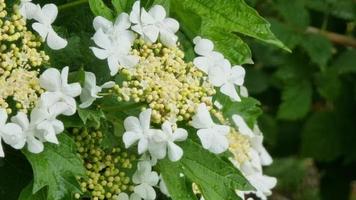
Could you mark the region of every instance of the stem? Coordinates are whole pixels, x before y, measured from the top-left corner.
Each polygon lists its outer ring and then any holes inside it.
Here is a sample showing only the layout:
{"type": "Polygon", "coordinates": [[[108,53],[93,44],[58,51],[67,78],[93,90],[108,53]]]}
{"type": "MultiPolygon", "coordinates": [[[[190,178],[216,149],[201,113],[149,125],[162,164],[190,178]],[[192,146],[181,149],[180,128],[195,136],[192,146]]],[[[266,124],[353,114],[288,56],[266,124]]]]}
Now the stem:
{"type": "Polygon", "coordinates": [[[329,39],[332,43],[345,46],[356,47],[356,39],[352,37],[347,36],[332,32],[326,31],[326,30],[324,31],[320,29],[313,27],[308,27],[306,31],[308,33],[320,34],[324,36],[329,39]]]}
{"type": "Polygon", "coordinates": [[[88,2],[88,0],[79,0],[75,1],[65,4],[58,6],[58,8],[59,10],[63,10],[78,6],[79,5],[83,4],[88,2]]]}

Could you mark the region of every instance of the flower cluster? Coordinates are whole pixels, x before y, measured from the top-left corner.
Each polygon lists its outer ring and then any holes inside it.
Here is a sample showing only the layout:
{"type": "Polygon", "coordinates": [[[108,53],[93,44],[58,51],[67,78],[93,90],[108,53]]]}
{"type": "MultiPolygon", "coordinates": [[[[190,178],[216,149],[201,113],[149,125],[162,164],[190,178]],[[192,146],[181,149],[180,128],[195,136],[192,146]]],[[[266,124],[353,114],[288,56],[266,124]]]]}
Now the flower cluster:
{"type": "Polygon", "coordinates": [[[194,64],[203,72],[208,75],[208,78],[211,84],[216,87],[219,87],[221,92],[222,93],[228,96],[235,101],[242,101],[238,94],[236,90],[235,85],[239,86],[243,86],[244,81],[245,71],[243,67],[237,65],[232,67],[230,62],[224,58],[222,54],[213,50],[215,45],[210,40],[202,38],[198,36],[193,41],[195,45],[194,51],[200,56],[194,59],[194,64]]]}
{"type": "Polygon", "coordinates": [[[152,110],[153,123],[161,123],[167,120],[173,123],[177,121],[187,120],[191,119],[197,105],[201,102],[211,105],[211,97],[215,92],[214,88],[204,78],[202,72],[191,63],[186,63],[183,59],[184,53],[176,47],[165,47],[160,43],[156,43],[152,44],[146,43],[142,40],[136,40],[133,51],[134,55],[136,55],[141,59],[134,69],[122,71],[128,78],[123,82],[121,86],[119,85],[114,88],[120,97],[119,100],[139,102],[146,102],[152,110]]]}
{"type": "MultiPolygon", "coordinates": [[[[180,26],[176,20],[166,17],[166,12],[162,6],[155,5],[148,11],[140,7],[139,0],[133,6],[131,14],[121,13],[114,23],[109,21],[102,17],[96,17],[93,24],[96,31],[93,40],[98,47],[92,47],[93,53],[100,59],[107,59],[112,77],[120,72],[120,81],[112,88],[113,93],[118,95],[118,103],[125,101],[145,104],[146,108],[140,113],[138,117],[130,116],[125,119],[124,124],[125,131],[122,138],[126,148],[136,145],[138,154],[143,156],[138,163],[136,172],[133,177],[134,189],[131,195],[124,193],[119,194],[119,199],[156,199],[155,187],[159,181],[159,175],[151,169],[157,161],[166,157],[173,162],[180,160],[184,153],[178,143],[187,139],[189,133],[175,123],[182,122],[195,128],[203,148],[215,154],[220,154],[229,150],[233,156],[231,160],[257,190],[256,194],[263,199],[272,192],[269,190],[277,184],[274,178],[263,175],[262,165],[269,165],[272,161],[262,144],[263,136],[256,130],[252,131],[241,116],[235,115],[230,119],[226,118],[220,110],[224,106],[215,100],[214,105],[212,100],[215,93],[215,88],[219,88],[221,93],[228,96],[234,102],[238,102],[248,95],[247,89],[243,86],[245,73],[244,67],[238,65],[234,66],[220,53],[214,50],[213,42],[205,38],[197,37],[192,41],[195,45],[194,50],[197,55],[193,62],[184,62],[184,53],[179,47],[178,38],[175,34],[180,26]],[[157,125],[161,125],[161,129],[157,129],[157,125]],[[151,126],[152,121],[155,126],[151,126]]],[[[169,195],[162,180],[160,186],[161,191],[169,195]]],[[[237,191],[238,195],[242,195],[247,191],[237,191]]]]}
{"type": "Polygon", "coordinates": [[[21,16],[15,7],[12,15],[8,13],[4,0],[0,0],[0,5],[0,68],[0,107],[7,110],[8,113],[12,113],[13,110],[18,110],[27,113],[28,110],[34,107],[42,90],[39,84],[38,75],[39,75],[38,71],[39,67],[48,62],[49,58],[40,48],[42,44],[38,37],[31,32],[27,30],[26,21],[21,16]],[[9,103],[11,98],[15,103],[9,103]]]}
{"type": "MultiPolygon", "coordinates": [[[[125,171],[126,171],[132,168],[133,163],[136,159],[135,155],[130,155],[129,153],[118,148],[114,148],[110,150],[105,150],[100,146],[104,137],[102,131],[89,129],[72,129],[74,140],[75,138],[78,153],[84,163],[86,170],[86,174],[88,178],[79,177],[82,192],[86,195],[90,195],[93,200],[104,199],[116,199],[121,192],[132,192],[134,188],[133,189],[132,181],[125,171]]],[[[74,195],[79,199],[82,196],[79,194],[74,195]]]]}
{"type": "MultiPolygon", "coordinates": [[[[32,24],[32,28],[37,31],[44,40],[46,36],[48,45],[55,50],[64,47],[63,42],[56,35],[50,25],[56,17],[56,13],[57,7],[52,4],[47,4],[41,9],[39,5],[35,5],[28,1],[22,1],[19,7],[15,5],[13,11],[14,14],[8,17],[5,1],[0,2],[0,37],[1,45],[0,56],[1,60],[0,81],[0,119],[1,117],[0,140],[16,149],[20,149],[27,145],[28,150],[33,153],[39,153],[43,151],[44,147],[43,142],[59,143],[56,135],[64,131],[64,126],[62,122],[56,118],[61,114],[69,116],[76,112],[76,102],[74,98],[80,95],[81,91],[81,86],[77,83],[68,84],[68,78],[69,68],[65,67],[62,71],[52,68],[47,69],[40,75],[41,67],[49,62],[49,58],[44,51],[40,50],[42,43],[38,36],[27,30],[25,18],[39,21],[32,24]],[[8,123],[8,114],[13,115],[8,123]],[[45,24],[45,28],[40,26],[45,24]]],[[[5,156],[0,142],[0,156],[5,156]]]]}
{"type": "Polygon", "coordinates": [[[52,24],[55,20],[58,14],[58,7],[54,4],[47,4],[42,7],[38,4],[37,5],[31,2],[33,0],[21,0],[21,3],[19,7],[19,11],[24,18],[30,20],[35,20],[36,22],[32,24],[32,28],[40,35],[43,40],[47,42],[48,46],[52,49],[57,50],[64,48],[67,44],[67,41],[59,36],[53,29],[52,24]]]}

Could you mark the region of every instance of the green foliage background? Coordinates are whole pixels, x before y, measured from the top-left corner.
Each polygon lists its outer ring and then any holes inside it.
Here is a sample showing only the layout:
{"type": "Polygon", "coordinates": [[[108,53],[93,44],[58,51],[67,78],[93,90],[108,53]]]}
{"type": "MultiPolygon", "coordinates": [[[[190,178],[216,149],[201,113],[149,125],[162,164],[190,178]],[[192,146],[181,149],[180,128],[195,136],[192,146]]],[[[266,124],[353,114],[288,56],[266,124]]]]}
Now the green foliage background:
{"type": "MultiPolygon", "coordinates": [[[[171,15],[181,21],[181,29],[178,34],[189,61],[193,56],[191,40],[198,34],[213,40],[219,50],[235,64],[243,64],[247,71],[246,84],[253,98],[244,99],[241,104],[236,105],[227,99],[218,99],[226,104],[224,112],[228,117],[235,112],[243,112],[247,121],[251,126],[257,118],[265,137],[265,143],[275,160],[274,164],[266,169],[266,173],[277,177],[279,182],[271,199],[282,200],[286,199],[297,200],[319,199],[344,200],[356,198],[352,193],[352,181],[356,179],[356,91],[356,50],[349,46],[355,39],[356,4],[354,0],[245,0],[168,0],[143,0],[142,5],[147,7],[156,3],[164,5],[171,15]],[[347,44],[336,43],[333,37],[326,37],[324,31],[333,32],[350,39],[347,44]],[[258,105],[262,105],[263,115],[261,110],[258,105]],[[316,28],[322,32],[315,33],[316,28]]],[[[45,199],[71,199],[69,190],[76,191],[77,187],[73,175],[81,175],[84,170],[73,164],[62,168],[50,165],[52,159],[65,161],[70,158],[73,163],[80,162],[74,155],[74,146],[69,138],[63,135],[60,139],[66,143],[63,147],[47,146],[48,152],[40,157],[6,148],[7,157],[0,160],[0,199],[40,200],[45,199]],[[46,166],[47,172],[33,180],[31,166],[46,166]],[[52,157],[59,148],[63,148],[60,153],[70,157],[52,157]],[[34,188],[37,194],[29,197],[34,188]],[[65,186],[60,188],[54,188],[58,185],[65,186]],[[52,176],[51,171],[57,171],[52,176]]],[[[95,58],[88,47],[94,44],[89,38],[93,35],[92,22],[94,16],[92,12],[113,19],[117,13],[130,10],[133,0],[89,0],[89,5],[86,0],[34,0],[35,4],[54,3],[58,5],[60,10],[59,18],[55,21],[56,29],[70,41],[68,47],[56,52],[46,49],[52,58],[51,63],[53,67],[71,66],[71,70],[80,70],[75,74],[71,75],[72,80],[82,81],[83,69],[94,72],[100,84],[110,79],[106,63],[95,58]]],[[[214,155],[206,155],[195,163],[190,162],[199,150],[193,141],[188,141],[184,148],[192,151],[182,160],[181,165],[191,166],[196,171],[188,176],[197,182],[204,176],[200,172],[215,174],[203,188],[208,198],[226,200],[233,191],[228,188],[224,190],[214,189],[214,180],[224,180],[226,184],[242,188],[247,185],[237,185],[239,178],[243,182],[241,175],[233,171],[222,159],[216,159],[211,168],[203,165],[214,155]],[[233,175],[234,181],[225,178],[225,173],[233,175]]],[[[181,195],[187,190],[185,181],[174,176],[165,176],[165,174],[179,174],[179,165],[163,161],[158,164],[165,181],[177,186],[173,197],[185,199],[194,199],[191,194],[181,195]]],[[[85,123],[98,126],[103,119],[120,120],[123,116],[105,116],[102,110],[78,110],[78,120],[64,120],[66,127],[75,127],[85,123]]],[[[105,145],[110,146],[113,139],[109,139],[105,145]]],[[[45,171],[39,168],[33,173],[45,171]]]]}
{"type": "Polygon", "coordinates": [[[274,164],[267,169],[267,173],[279,177],[279,182],[272,199],[355,199],[355,185],[352,181],[356,180],[356,73],[355,27],[356,17],[356,3],[352,0],[257,0],[251,0],[247,2],[253,7],[272,24],[272,32],[294,52],[290,54],[278,49],[252,41],[251,43],[254,65],[247,67],[247,85],[251,95],[260,100],[263,107],[264,113],[260,118],[260,124],[265,136],[267,146],[275,160],[274,164]],[[339,43],[335,35],[326,35],[325,32],[337,34],[342,37],[348,37],[347,42],[343,44],[339,43]],[[316,33],[315,28],[321,31],[316,33]]]}

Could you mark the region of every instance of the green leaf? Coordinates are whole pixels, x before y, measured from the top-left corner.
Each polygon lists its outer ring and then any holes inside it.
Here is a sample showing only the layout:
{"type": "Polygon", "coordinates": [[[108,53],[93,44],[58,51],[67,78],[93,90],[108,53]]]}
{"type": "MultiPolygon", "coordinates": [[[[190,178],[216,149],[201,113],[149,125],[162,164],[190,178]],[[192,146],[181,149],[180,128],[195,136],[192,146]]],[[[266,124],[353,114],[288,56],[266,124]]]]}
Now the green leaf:
{"type": "Polygon", "coordinates": [[[78,156],[76,155],[75,144],[70,137],[63,133],[58,136],[59,141],[59,145],[57,145],[46,143],[43,153],[38,154],[34,154],[24,150],[23,152],[32,166],[34,177],[34,182],[32,192],[32,194],[35,194],[45,187],[48,192],[47,196],[47,200],[55,200],[72,199],[74,193],[81,193],[80,187],[76,180],[75,176],[85,176],[85,170],[82,162],[78,156]]]}
{"type": "Polygon", "coordinates": [[[309,14],[307,10],[305,9],[304,5],[304,1],[300,0],[293,1],[287,0],[277,0],[273,5],[275,6],[286,22],[288,24],[296,30],[297,28],[301,31],[305,30],[309,24],[309,14]]]}
{"type": "Polygon", "coordinates": [[[339,97],[342,85],[340,80],[339,75],[337,72],[339,69],[336,67],[331,67],[326,70],[316,74],[316,77],[318,85],[318,92],[325,98],[329,100],[334,100],[339,97]]]}
{"type": "Polygon", "coordinates": [[[298,45],[302,39],[302,35],[297,32],[294,27],[291,26],[283,23],[273,18],[269,18],[268,20],[271,24],[271,28],[273,32],[274,33],[275,33],[278,38],[291,49],[294,49],[296,45],[298,45]]]}
{"type": "Polygon", "coordinates": [[[302,133],[302,144],[301,149],[304,156],[312,157],[319,161],[331,161],[335,159],[342,154],[342,144],[340,134],[343,133],[339,131],[343,129],[337,122],[339,121],[337,116],[332,113],[326,112],[318,112],[313,114],[307,122],[302,133]]]}
{"type": "Polygon", "coordinates": [[[47,192],[44,187],[43,189],[42,189],[35,194],[32,194],[33,182],[32,182],[29,184],[22,190],[18,200],[47,200],[47,192]]]}
{"type": "Polygon", "coordinates": [[[209,38],[210,40],[214,41],[216,50],[224,54],[224,56],[228,58],[232,63],[237,64],[253,64],[253,62],[251,58],[251,51],[247,44],[239,37],[235,34],[229,33],[230,32],[224,30],[217,27],[215,28],[204,28],[204,30],[202,30],[202,36],[209,38]]]}
{"type": "Polygon", "coordinates": [[[85,125],[86,124],[88,120],[92,122],[93,122],[94,126],[96,127],[100,127],[100,120],[106,118],[105,115],[101,109],[97,109],[89,108],[84,109],[78,108],[78,114],[81,119],[85,125]]]}
{"type": "Polygon", "coordinates": [[[308,54],[310,58],[314,63],[319,65],[321,68],[325,67],[329,59],[331,58],[332,54],[332,49],[333,47],[331,43],[328,39],[321,35],[317,34],[307,34],[303,39],[301,44],[304,48],[308,54]]]}
{"type": "Polygon", "coordinates": [[[95,15],[98,16],[102,16],[110,20],[113,20],[114,18],[113,11],[109,8],[107,7],[103,1],[104,0],[88,0],[89,2],[90,8],[95,15]]]}
{"type": "Polygon", "coordinates": [[[257,119],[262,113],[262,111],[260,107],[260,102],[257,100],[251,97],[246,98],[242,98],[241,102],[234,102],[230,100],[230,98],[225,95],[221,93],[217,93],[214,98],[220,103],[224,106],[223,107],[222,111],[225,117],[231,119],[234,114],[237,114],[244,118],[244,119],[251,129],[254,125],[256,123],[257,119]]]}
{"type": "Polygon", "coordinates": [[[192,188],[192,183],[187,180],[185,176],[180,176],[183,172],[179,163],[180,162],[172,162],[166,159],[164,160],[160,160],[158,164],[159,164],[159,168],[164,181],[168,189],[170,195],[173,200],[197,200],[197,196],[193,193],[192,188]]]}
{"type": "MultiPolygon", "coordinates": [[[[206,27],[205,32],[207,28],[214,29],[221,29],[231,33],[240,33],[263,41],[272,44],[273,44],[288,51],[290,50],[274,36],[270,29],[270,24],[258,14],[255,10],[250,7],[242,0],[236,0],[232,2],[231,0],[182,0],[178,1],[174,1],[171,3],[180,4],[180,6],[171,6],[175,10],[181,7],[196,14],[200,16],[202,20],[202,28],[206,27]]],[[[183,14],[178,18],[180,20],[183,14]]],[[[187,12],[182,10],[181,13],[187,12]]],[[[180,22],[184,22],[184,20],[180,22]]]]}
{"type": "Polygon", "coordinates": [[[355,13],[356,8],[356,4],[351,0],[313,0],[311,1],[305,1],[307,6],[312,9],[320,12],[329,13],[333,16],[343,19],[352,21],[356,19],[356,11],[355,13]]]}
{"type": "Polygon", "coordinates": [[[293,120],[303,118],[308,112],[310,108],[312,97],[312,88],[310,82],[306,81],[302,81],[299,83],[292,83],[285,86],[282,92],[282,102],[279,107],[277,116],[281,119],[293,120]]]}
{"type": "Polygon", "coordinates": [[[338,69],[338,73],[341,74],[352,73],[356,73],[356,51],[355,49],[351,49],[345,51],[341,54],[333,61],[331,65],[336,68],[338,69]]]}
{"type": "Polygon", "coordinates": [[[216,155],[209,152],[196,143],[189,140],[181,144],[182,148],[184,149],[184,153],[183,157],[180,161],[184,173],[190,180],[198,185],[203,195],[206,200],[234,200],[239,199],[235,192],[236,189],[243,190],[253,190],[253,187],[249,183],[239,171],[239,170],[233,167],[231,163],[227,163],[216,155]]]}
{"type": "Polygon", "coordinates": [[[127,5],[127,0],[112,0],[112,4],[117,14],[119,14],[123,12],[125,12],[127,5]]]}

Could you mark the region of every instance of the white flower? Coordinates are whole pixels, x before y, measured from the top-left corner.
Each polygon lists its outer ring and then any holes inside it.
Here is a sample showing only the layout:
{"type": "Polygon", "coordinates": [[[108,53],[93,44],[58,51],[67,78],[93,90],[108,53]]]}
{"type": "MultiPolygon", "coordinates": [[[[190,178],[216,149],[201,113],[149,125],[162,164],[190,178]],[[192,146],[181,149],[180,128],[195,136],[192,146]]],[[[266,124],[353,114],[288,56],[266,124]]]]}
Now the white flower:
{"type": "Polygon", "coordinates": [[[111,39],[110,35],[103,33],[105,32],[101,29],[97,30],[92,39],[93,39],[95,43],[99,48],[95,47],[91,47],[92,50],[96,57],[103,60],[107,58],[108,65],[110,70],[110,74],[113,76],[117,74],[120,67],[130,68],[135,66],[139,61],[138,57],[131,55],[130,54],[131,47],[134,39],[129,33],[123,32],[120,36],[115,38],[115,40],[111,39]]]}
{"type": "Polygon", "coordinates": [[[51,107],[49,106],[57,107],[58,110],[62,110],[60,114],[66,115],[68,116],[73,115],[76,111],[76,102],[74,98],[81,94],[81,88],[79,83],[74,83],[68,84],[68,78],[69,68],[67,67],[63,67],[61,74],[58,69],[50,68],[43,72],[40,77],[40,86],[46,90],[41,96],[40,104],[44,107],[51,107]]]}
{"type": "MultiPolygon", "coordinates": [[[[43,151],[44,147],[43,143],[36,138],[35,135],[35,127],[33,123],[31,125],[26,114],[22,112],[18,112],[16,116],[12,117],[11,120],[12,122],[17,124],[22,128],[22,132],[23,132],[26,138],[27,150],[28,148],[29,152],[35,153],[39,153],[43,151]]],[[[33,119],[32,122],[36,121],[36,119],[33,119]]],[[[32,115],[32,117],[35,117],[35,115],[32,115]]]]}
{"type": "Polygon", "coordinates": [[[32,0],[21,0],[21,2],[19,6],[19,11],[21,15],[22,15],[24,19],[33,19],[33,18],[35,15],[40,9],[40,7],[32,3],[32,0]]]}
{"type": "Polygon", "coordinates": [[[267,196],[271,195],[272,193],[271,189],[275,187],[277,183],[277,179],[273,177],[267,176],[260,173],[254,173],[256,174],[246,175],[245,174],[246,179],[250,182],[253,187],[255,187],[256,191],[250,191],[256,194],[259,198],[263,200],[267,200],[267,196]]]}
{"type": "Polygon", "coordinates": [[[242,86],[244,82],[245,71],[243,67],[237,65],[232,67],[231,66],[230,62],[225,59],[221,61],[219,66],[209,69],[208,77],[210,82],[213,86],[220,87],[221,94],[222,93],[230,97],[232,100],[237,101],[241,101],[241,99],[238,94],[236,90],[235,85],[240,86],[242,86]]]}
{"type": "Polygon", "coordinates": [[[203,147],[213,153],[218,154],[223,152],[227,150],[229,145],[228,140],[226,136],[230,130],[229,126],[222,125],[218,125],[214,123],[205,104],[203,103],[198,106],[197,113],[193,116],[191,125],[195,128],[199,129],[197,133],[201,141],[203,147]]]}
{"type": "Polygon", "coordinates": [[[251,129],[249,127],[245,121],[240,115],[236,114],[235,113],[232,117],[232,119],[238,129],[239,132],[243,135],[250,137],[254,137],[255,135],[251,129]]]}
{"type": "Polygon", "coordinates": [[[90,72],[85,72],[85,79],[84,86],[80,95],[80,99],[82,103],[82,104],[79,105],[80,108],[86,108],[90,106],[95,100],[97,98],[103,98],[100,96],[98,96],[98,93],[102,91],[102,89],[106,88],[110,88],[114,86],[116,84],[112,81],[107,82],[100,86],[97,86],[96,83],[96,78],[94,73],[90,72]]]}
{"type": "Polygon", "coordinates": [[[272,158],[263,145],[263,135],[259,128],[257,124],[255,124],[253,131],[255,133],[255,137],[251,138],[250,142],[251,146],[251,147],[257,151],[260,158],[261,164],[264,166],[268,166],[268,165],[272,164],[273,161],[272,158]]]}
{"type": "Polygon", "coordinates": [[[64,127],[63,123],[55,118],[62,112],[62,107],[64,107],[59,104],[65,104],[63,103],[59,103],[54,106],[48,107],[44,107],[40,106],[34,108],[31,113],[31,125],[32,123],[35,129],[35,136],[41,140],[42,141],[47,141],[52,143],[57,144],[59,143],[56,135],[63,132],[64,128],[64,127]]]}
{"type": "MultiPolygon", "coordinates": [[[[152,136],[156,134],[162,134],[160,130],[150,128],[150,122],[152,109],[148,109],[144,111],[140,113],[139,118],[131,116],[126,118],[124,122],[124,126],[126,131],[123,136],[123,141],[125,145],[126,148],[128,148],[138,141],[138,153],[141,154],[147,151],[149,151],[151,155],[154,154],[151,148],[158,148],[153,145],[149,145],[152,143],[152,136]]],[[[155,145],[159,145],[163,145],[164,144],[159,144],[155,143],[155,145]]]]}
{"type": "Polygon", "coordinates": [[[41,36],[43,40],[47,41],[48,46],[52,49],[57,50],[64,48],[67,44],[67,41],[59,36],[58,35],[54,30],[52,26],[52,24],[55,20],[57,16],[58,12],[58,7],[54,4],[47,4],[40,8],[38,4],[37,7],[36,12],[32,17],[38,22],[36,22],[32,24],[32,28],[41,36]]]}
{"type": "Polygon", "coordinates": [[[201,56],[195,58],[193,62],[196,67],[207,74],[208,74],[210,69],[214,68],[219,66],[219,62],[220,62],[225,59],[224,58],[222,54],[212,50],[214,49],[214,45],[212,41],[211,41],[198,36],[193,39],[193,42],[195,45],[194,49],[197,54],[201,56]]]}
{"type": "Polygon", "coordinates": [[[153,190],[153,186],[156,186],[159,180],[159,178],[157,172],[152,171],[150,163],[146,161],[142,161],[144,162],[139,162],[137,166],[137,170],[134,174],[132,178],[133,183],[138,184],[134,189],[134,192],[140,196],[142,198],[146,200],[153,200],[156,198],[156,194],[154,188],[153,190]]]}
{"type": "Polygon", "coordinates": [[[159,187],[161,192],[167,196],[170,197],[170,195],[167,187],[164,181],[162,176],[160,174],[160,178],[159,187]]]}
{"type": "Polygon", "coordinates": [[[4,157],[4,154],[3,149],[1,143],[1,139],[3,139],[5,143],[11,146],[16,149],[22,149],[25,144],[25,137],[22,131],[21,132],[21,127],[14,123],[6,123],[8,116],[5,109],[0,109],[0,157],[4,157]]]}
{"type": "Polygon", "coordinates": [[[141,200],[141,198],[138,194],[134,193],[131,194],[129,198],[128,194],[124,193],[121,193],[119,194],[117,199],[113,199],[116,200],[141,200]]]}
{"type": "Polygon", "coordinates": [[[233,121],[241,134],[249,137],[251,147],[256,151],[259,156],[261,164],[264,165],[269,165],[273,162],[271,157],[263,145],[263,136],[257,125],[254,126],[254,130],[252,131],[248,126],[243,118],[239,115],[236,114],[232,116],[233,121]]]}
{"type": "Polygon", "coordinates": [[[151,149],[150,151],[152,155],[159,159],[163,159],[166,155],[168,151],[168,158],[172,161],[174,162],[180,160],[183,155],[183,151],[179,146],[174,143],[176,141],[182,141],[186,140],[188,134],[186,130],[181,128],[177,128],[173,133],[172,127],[170,122],[167,121],[162,124],[162,128],[163,132],[161,132],[152,136],[153,140],[151,149]]]}
{"type": "MultiPolygon", "coordinates": [[[[224,94],[228,96],[235,101],[241,101],[241,100],[236,90],[235,85],[242,86],[244,82],[245,71],[243,67],[237,65],[232,67],[230,62],[221,55],[223,54],[213,51],[214,47],[212,41],[202,38],[198,36],[193,41],[195,45],[194,49],[197,54],[201,56],[195,58],[193,62],[195,66],[208,75],[209,80],[212,85],[216,87],[220,87],[220,91],[224,94]]],[[[246,91],[243,91],[242,95],[245,95],[246,91]]]]}
{"type": "Polygon", "coordinates": [[[153,6],[148,12],[143,8],[140,7],[140,2],[136,1],[133,6],[132,11],[130,14],[130,20],[134,25],[130,28],[142,36],[143,39],[153,43],[157,41],[158,37],[163,44],[169,47],[175,46],[178,38],[175,34],[179,28],[179,23],[175,19],[171,18],[166,18],[166,11],[162,6],[158,5],[153,6]]]}
{"type": "Polygon", "coordinates": [[[100,28],[105,34],[109,35],[110,39],[114,41],[118,39],[123,35],[127,36],[129,39],[129,41],[133,41],[135,38],[135,36],[133,32],[128,30],[130,28],[131,24],[129,20],[129,15],[126,13],[121,13],[116,19],[114,23],[101,16],[98,16],[94,18],[93,23],[93,27],[97,32],[100,28]]]}

